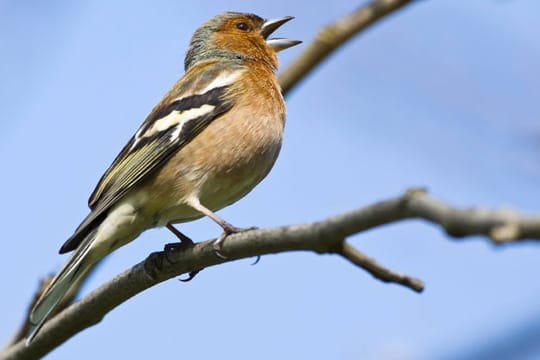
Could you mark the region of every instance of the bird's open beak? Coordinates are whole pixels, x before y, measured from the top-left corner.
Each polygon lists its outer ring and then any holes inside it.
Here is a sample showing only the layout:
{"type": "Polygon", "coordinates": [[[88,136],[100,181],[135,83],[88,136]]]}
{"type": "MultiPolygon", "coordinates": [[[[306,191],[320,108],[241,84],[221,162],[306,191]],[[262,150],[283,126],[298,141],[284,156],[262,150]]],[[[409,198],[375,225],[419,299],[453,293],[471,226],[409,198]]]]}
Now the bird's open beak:
{"type": "Polygon", "coordinates": [[[268,39],[269,34],[270,35],[282,25],[287,22],[293,19],[294,17],[289,16],[281,18],[266,20],[261,29],[261,34],[268,44],[274,51],[278,52],[301,43],[301,41],[284,38],[276,38],[268,39]]]}

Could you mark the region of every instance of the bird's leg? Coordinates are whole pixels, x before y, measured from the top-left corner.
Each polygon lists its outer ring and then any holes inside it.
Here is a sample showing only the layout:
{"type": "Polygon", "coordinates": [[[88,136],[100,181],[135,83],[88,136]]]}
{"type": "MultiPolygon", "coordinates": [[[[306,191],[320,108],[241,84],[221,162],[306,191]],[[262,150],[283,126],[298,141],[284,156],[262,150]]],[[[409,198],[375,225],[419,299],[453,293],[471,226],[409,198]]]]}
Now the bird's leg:
{"type": "Polygon", "coordinates": [[[235,227],[218,216],[213,212],[209,209],[202,205],[197,198],[190,198],[187,203],[196,210],[209,217],[210,218],[223,228],[224,232],[214,241],[213,246],[216,255],[222,259],[228,258],[221,253],[223,243],[227,236],[233,234],[247,231],[256,229],[256,227],[244,228],[235,227]]]}
{"type": "MultiPolygon", "coordinates": [[[[165,245],[164,250],[165,255],[170,264],[171,262],[168,257],[168,254],[175,251],[182,250],[194,245],[194,241],[174,227],[171,223],[167,223],[166,228],[172,232],[176,236],[177,236],[180,242],[173,243],[169,243],[165,245]]],[[[179,279],[183,282],[187,282],[193,279],[202,269],[198,269],[190,272],[187,279],[179,279]]]]}
{"type": "Polygon", "coordinates": [[[184,249],[194,244],[193,240],[191,239],[187,236],[174,227],[171,223],[167,223],[166,228],[172,232],[180,241],[181,242],[170,243],[166,244],[163,251],[167,252],[184,249]]]}

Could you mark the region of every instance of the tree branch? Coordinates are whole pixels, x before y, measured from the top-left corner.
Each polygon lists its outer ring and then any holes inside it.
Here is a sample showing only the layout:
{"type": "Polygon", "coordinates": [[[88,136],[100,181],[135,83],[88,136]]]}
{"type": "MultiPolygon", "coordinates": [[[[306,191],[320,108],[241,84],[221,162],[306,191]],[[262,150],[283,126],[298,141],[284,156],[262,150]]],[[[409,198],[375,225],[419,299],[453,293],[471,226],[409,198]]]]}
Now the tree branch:
{"type": "Polygon", "coordinates": [[[295,60],[295,61],[284,70],[279,77],[279,82],[285,95],[311,72],[317,65],[323,61],[331,54],[354,36],[388,15],[408,4],[414,2],[414,0],[375,0],[361,6],[357,10],[321,29],[315,38],[295,60]]]}
{"type": "Polygon", "coordinates": [[[97,323],[111,310],[142,291],[163,281],[196,270],[239,259],[290,251],[312,251],[320,254],[327,253],[340,255],[384,282],[393,282],[419,292],[423,290],[423,283],[417,279],[396,273],[380,265],[348,244],[345,240],[349,236],[390,223],[406,219],[419,218],[440,225],[453,237],[463,237],[467,235],[485,235],[498,244],[527,239],[540,240],[540,217],[525,216],[511,210],[457,209],[431,197],[421,189],[411,189],[401,196],[332,217],[315,223],[256,230],[232,235],[225,240],[222,251],[229,259],[224,260],[216,256],[212,247],[212,240],[201,242],[183,251],[165,253],[157,252],[149,255],[147,259],[109,281],[47,322],[29,347],[25,347],[22,341],[4,350],[0,357],[4,359],[38,359],[80,331],[97,323]]]}

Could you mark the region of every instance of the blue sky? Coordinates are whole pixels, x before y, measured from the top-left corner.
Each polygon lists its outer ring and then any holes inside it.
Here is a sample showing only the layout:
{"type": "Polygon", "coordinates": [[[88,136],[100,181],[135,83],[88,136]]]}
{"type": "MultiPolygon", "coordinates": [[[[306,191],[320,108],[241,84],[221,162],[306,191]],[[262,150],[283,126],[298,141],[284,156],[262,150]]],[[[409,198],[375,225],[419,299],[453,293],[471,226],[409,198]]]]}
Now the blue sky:
{"type": "MultiPolygon", "coordinates": [[[[418,2],[371,28],[334,54],[287,97],[288,115],[284,146],[278,162],[266,180],[241,201],[219,213],[236,226],[275,226],[313,221],[399,194],[411,186],[426,186],[434,196],[458,206],[512,207],[531,214],[538,213],[539,154],[540,42],[540,3],[533,0],[507,1],[440,0],[418,2]]],[[[352,237],[350,243],[391,268],[426,280],[426,290],[421,296],[398,286],[382,284],[336,256],[294,253],[263,257],[255,267],[248,259],[208,269],[187,285],[174,280],[156,286],[111,312],[99,325],[82,332],[48,356],[52,359],[177,356],[187,358],[433,359],[495,358],[488,351],[497,345],[499,358],[521,351],[522,358],[537,358],[540,287],[537,277],[540,248],[532,243],[497,249],[479,237],[452,242],[435,226],[419,221],[406,221],[352,237]],[[510,347],[525,333],[531,341],[510,347]]],[[[228,1],[226,5],[191,1],[72,2],[0,1],[0,153],[5,171],[0,181],[4,287],[1,339],[7,340],[21,321],[40,276],[57,270],[65,259],[56,252],[87,213],[86,201],[98,179],[159,98],[183,72],[183,57],[194,29],[221,10],[250,11],[265,17],[296,16],[275,35],[310,41],[321,26],[353,10],[358,4],[337,0],[330,3],[276,0],[271,2],[228,1]]],[[[166,230],[148,230],[137,240],[112,254],[87,284],[87,292],[175,239],[166,230]]],[[[205,218],[179,227],[193,239],[204,240],[218,235],[221,229],[205,218]]],[[[286,66],[304,47],[298,46],[280,54],[281,65],[286,66]]]]}

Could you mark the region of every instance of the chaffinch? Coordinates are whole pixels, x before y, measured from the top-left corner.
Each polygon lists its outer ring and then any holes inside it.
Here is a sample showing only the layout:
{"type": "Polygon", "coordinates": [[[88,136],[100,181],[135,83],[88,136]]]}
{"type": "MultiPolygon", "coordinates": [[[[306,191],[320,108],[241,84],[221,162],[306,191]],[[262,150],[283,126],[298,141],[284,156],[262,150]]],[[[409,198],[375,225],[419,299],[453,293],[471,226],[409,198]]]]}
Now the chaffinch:
{"type": "Polygon", "coordinates": [[[225,236],[242,230],[231,225],[216,215],[216,211],[235,202],[244,196],[267,175],[276,160],[281,146],[285,115],[285,105],[275,74],[278,65],[277,52],[301,42],[282,38],[268,39],[269,35],[293,17],[265,20],[253,14],[226,12],[211,18],[195,31],[185,58],[185,74],[153,109],[141,126],[103,175],[89,200],[90,213],[60,249],[60,253],[76,250],[45,290],[30,313],[31,327],[27,336],[28,345],[48,317],[73,284],[81,280],[98,261],[116,249],[135,239],[143,230],[164,225],[186,242],[192,241],[171,225],[208,216],[225,230],[213,245],[218,255],[225,236]]]}

